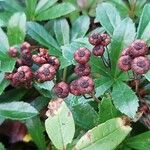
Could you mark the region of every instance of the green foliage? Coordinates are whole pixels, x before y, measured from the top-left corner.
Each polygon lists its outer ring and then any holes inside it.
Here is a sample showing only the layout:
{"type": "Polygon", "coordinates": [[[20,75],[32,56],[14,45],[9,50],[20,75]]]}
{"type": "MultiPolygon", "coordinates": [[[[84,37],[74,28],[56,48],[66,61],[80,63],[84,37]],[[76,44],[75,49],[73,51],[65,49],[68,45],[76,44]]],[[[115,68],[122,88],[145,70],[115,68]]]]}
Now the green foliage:
{"type": "MultiPolygon", "coordinates": [[[[60,1],[56,0],[0,0],[0,125],[7,119],[16,120],[24,122],[33,141],[39,150],[54,149],[73,150],[90,150],[94,149],[103,150],[129,150],[133,149],[142,150],[146,150],[150,149],[149,144],[149,132],[143,125],[139,128],[137,123],[133,123],[138,117],[140,118],[142,114],[141,104],[139,103],[142,98],[147,100],[149,97],[149,91],[150,71],[143,75],[140,80],[139,84],[134,85],[134,79],[130,79],[127,73],[121,71],[118,67],[118,60],[123,48],[127,48],[135,39],[144,39],[150,46],[150,5],[147,0],[130,0],[126,1],[120,0],[86,0],[88,1],[64,0],[60,1]],[[105,47],[104,58],[95,56],[91,53],[90,61],[88,63],[91,67],[91,72],[90,76],[93,80],[95,85],[92,93],[78,96],[72,95],[70,92],[67,98],[59,99],[52,89],[56,83],[63,81],[69,84],[74,80],[79,78],[74,72],[74,68],[76,64],[74,57],[74,52],[81,47],[86,47],[92,52],[94,46],[89,43],[88,36],[94,32],[103,33],[107,33],[111,38],[111,43],[107,46],[108,54],[105,47]],[[32,55],[37,54],[39,48],[43,48],[48,49],[49,55],[59,58],[60,66],[53,80],[40,83],[36,80],[34,74],[37,69],[43,65],[35,63],[29,68],[33,71],[32,86],[28,89],[22,86],[17,87],[13,87],[10,81],[5,79],[5,73],[15,73],[18,68],[15,60],[22,59],[21,50],[20,48],[23,42],[29,42],[31,45],[31,51],[32,55]],[[8,51],[11,46],[18,48],[18,56],[15,58],[10,57],[8,51]],[[103,63],[109,61],[109,66],[103,63]],[[45,131],[49,135],[45,137],[45,131]],[[132,125],[133,131],[129,134],[131,130],[132,125]]],[[[0,143],[0,149],[5,150],[4,146],[0,143]]],[[[145,120],[147,116],[147,110],[144,114],[145,120]]],[[[47,70],[43,73],[47,74],[47,70]]],[[[132,72],[128,73],[132,76],[132,72]]],[[[146,125],[149,125],[147,120],[146,125]]],[[[7,133],[11,136],[13,134],[7,133]]]]}
{"type": "Polygon", "coordinates": [[[71,143],[72,140],[75,132],[75,128],[72,114],[68,108],[67,107],[64,101],[61,100],[63,99],[58,99],[49,103],[49,108],[50,106],[48,114],[47,112],[48,117],[45,122],[46,131],[47,131],[49,137],[57,149],[66,149],[67,144],[71,143]],[[53,107],[54,104],[57,107],[53,107]],[[69,131],[69,135],[68,133],[69,131]]]}
{"type": "Polygon", "coordinates": [[[74,149],[79,150],[83,150],[81,149],[88,150],[95,149],[112,150],[116,148],[124,139],[130,132],[132,127],[126,126],[123,124],[123,120],[119,118],[115,118],[115,119],[108,120],[108,121],[102,124],[101,124],[90,130],[83,136],[81,138],[77,143],[74,149]]]}
{"type": "Polygon", "coordinates": [[[12,102],[8,103],[1,103],[0,106],[0,116],[4,117],[5,118],[17,120],[23,120],[31,118],[37,115],[38,113],[36,109],[29,104],[25,102],[12,102]]]}

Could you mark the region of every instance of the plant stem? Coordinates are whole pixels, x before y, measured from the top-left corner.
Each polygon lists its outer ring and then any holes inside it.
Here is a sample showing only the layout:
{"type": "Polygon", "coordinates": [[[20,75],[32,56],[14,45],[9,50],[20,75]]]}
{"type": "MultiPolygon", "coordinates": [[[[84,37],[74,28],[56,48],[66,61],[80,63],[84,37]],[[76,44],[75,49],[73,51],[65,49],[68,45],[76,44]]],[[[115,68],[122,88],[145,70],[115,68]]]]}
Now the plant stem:
{"type": "Polygon", "coordinates": [[[66,79],[67,73],[67,68],[68,67],[64,68],[63,73],[63,80],[65,83],[66,79]]]}
{"type": "Polygon", "coordinates": [[[98,103],[100,103],[100,100],[94,95],[96,94],[91,93],[90,96],[92,96],[93,99],[98,103]]]}

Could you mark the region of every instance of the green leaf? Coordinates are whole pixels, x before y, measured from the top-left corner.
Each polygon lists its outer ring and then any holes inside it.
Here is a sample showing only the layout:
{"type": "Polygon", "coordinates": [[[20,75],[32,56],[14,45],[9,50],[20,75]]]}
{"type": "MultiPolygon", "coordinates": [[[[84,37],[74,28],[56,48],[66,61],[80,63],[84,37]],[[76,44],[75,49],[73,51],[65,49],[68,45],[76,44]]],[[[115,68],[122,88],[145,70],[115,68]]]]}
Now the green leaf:
{"type": "Polygon", "coordinates": [[[77,143],[75,147],[74,146],[74,150],[91,150],[95,149],[104,150],[114,150],[125,138],[130,132],[131,131],[131,127],[130,126],[126,126],[124,125],[124,121],[120,118],[116,118],[106,121],[106,122],[99,125],[90,130],[83,136],[81,138],[77,143]]]}
{"type": "Polygon", "coordinates": [[[144,75],[146,79],[150,82],[150,71],[149,71],[144,75]]]}
{"type": "Polygon", "coordinates": [[[34,118],[26,120],[26,125],[31,136],[33,140],[37,146],[39,150],[46,150],[46,146],[44,134],[44,130],[41,122],[39,118],[38,117],[34,117],[34,118]]]}
{"type": "Polygon", "coordinates": [[[145,28],[145,30],[144,30],[142,35],[141,38],[142,39],[149,44],[147,45],[150,45],[150,21],[147,26],[145,28]]]}
{"type": "Polygon", "coordinates": [[[48,105],[49,100],[50,99],[43,96],[40,96],[38,97],[31,102],[31,105],[39,111],[40,111],[45,107],[48,105]]]}
{"type": "Polygon", "coordinates": [[[6,150],[3,144],[1,142],[0,145],[0,150],[6,150]]]}
{"type": "Polygon", "coordinates": [[[121,116],[120,115],[119,111],[116,109],[112,103],[112,102],[111,98],[105,97],[103,97],[103,98],[99,105],[99,113],[100,123],[102,123],[110,119],[117,117],[121,116]]]}
{"type": "Polygon", "coordinates": [[[138,28],[137,31],[137,38],[141,38],[142,35],[145,29],[148,25],[150,21],[149,19],[150,13],[150,4],[146,4],[143,9],[142,15],[141,15],[138,28]]]}
{"type": "Polygon", "coordinates": [[[12,14],[8,12],[1,12],[0,15],[0,27],[5,27],[7,24],[9,19],[12,14]]]}
{"type": "Polygon", "coordinates": [[[132,137],[127,140],[125,144],[128,144],[126,145],[134,149],[139,150],[149,150],[150,148],[150,143],[149,145],[150,141],[150,131],[149,131],[142,133],[142,134],[132,137]]]}
{"type": "Polygon", "coordinates": [[[120,25],[121,18],[120,20],[120,16],[118,12],[114,6],[108,3],[103,3],[99,5],[98,5],[96,9],[96,20],[98,20],[105,29],[110,35],[113,35],[114,30],[119,23],[120,25]]]}
{"type": "Polygon", "coordinates": [[[12,13],[22,11],[24,10],[22,6],[19,4],[17,0],[13,0],[13,2],[12,4],[12,0],[4,0],[4,3],[3,1],[1,5],[6,9],[4,10],[8,10],[7,11],[12,13]]]}
{"type": "Polygon", "coordinates": [[[1,103],[0,106],[0,116],[4,117],[5,118],[16,120],[23,120],[31,118],[37,115],[38,113],[36,109],[29,104],[25,102],[12,102],[8,103],[1,103]]]}
{"type": "Polygon", "coordinates": [[[75,127],[73,118],[72,114],[68,108],[65,103],[62,99],[57,99],[57,100],[50,102],[48,108],[49,108],[49,112],[47,113],[48,117],[45,122],[46,131],[53,144],[54,144],[57,149],[66,149],[67,144],[71,143],[74,136],[75,131],[75,127]],[[69,135],[68,133],[69,130],[69,135]],[[56,107],[53,107],[54,106],[56,107]]]}
{"type": "Polygon", "coordinates": [[[0,84],[0,96],[2,94],[5,89],[9,84],[9,81],[7,80],[3,80],[0,84]]]}
{"type": "Polygon", "coordinates": [[[46,81],[42,83],[35,82],[34,85],[34,86],[39,92],[40,93],[44,96],[50,98],[51,98],[51,91],[54,85],[55,84],[51,81],[46,81]]]}
{"type": "Polygon", "coordinates": [[[40,21],[52,19],[58,18],[62,16],[66,15],[74,11],[75,9],[75,7],[70,3],[64,3],[66,2],[59,4],[55,5],[52,7],[46,10],[41,12],[41,13],[36,16],[36,19],[40,21]]]}
{"type": "Polygon", "coordinates": [[[123,113],[127,115],[132,118],[134,118],[139,105],[138,103],[138,99],[137,97],[130,87],[124,83],[120,81],[117,81],[113,86],[112,97],[115,107],[123,113]]]}
{"type": "Polygon", "coordinates": [[[114,81],[109,78],[102,76],[101,77],[96,79],[95,81],[96,93],[97,98],[98,97],[104,94],[112,85],[114,81]]]}
{"type": "Polygon", "coordinates": [[[35,15],[35,11],[37,3],[37,0],[27,0],[25,1],[26,5],[26,10],[27,18],[30,20],[34,20],[35,18],[34,19],[35,15]]]}
{"type": "Polygon", "coordinates": [[[25,14],[21,12],[18,12],[13,15],[11,17],[8,23],[8,36],[10,45],[15,45],[23,43],[25,37],[26,31],[26,16],[25,14]]]}
{"type": "Polygon", "coordinates": [[[129,10],[129,8],[126,2],[121,0],[111,0],[108,2],[115,4],[115,6],[122,16],[128,16],[129,10]]]}
{"type": "Polygon", "coordinates": [[[5,51],[9,49],[9,44],[8,39],[6,35],[0,27],[0,51],[2,51],[2,52],[4,51],[7,52],[5,51]]]}
{"type": "Polygon", "coordinates": [[[3,93],[4,94],[0,95],[0,100],[1,104],[3,102],[8,102],[17,101],[21,100],[24,95],[29,91],[27,90],[22,88],[18,88],[16,89],[12,89],[3,93]]]}
{"type": "Polygon", "coordinates": [[[60,46],[61,45],[69,44],[70,38],[70,32],[69,34],[70,30],[69,32],[70,28],[69,30],[69,25],[66,19],[57,19],[59,20],[55,20],[54,25],[54,30],[56,38],[60,46]]]}
{"type": "Polygon", "coordinates": [[[87,32],[89,28],[90,22],[90,18],[87,16],[81,16],[76,19],[78,20],[75,20],[74,24],[73,22],[72,30],[71,35],[72,33],[72,39],[75,39],[84,37],[87,32]]]}
{"type": "Polygon", "coordinates": [[[82,95],[81,97],[72,95],[71,93],[66,99],[65,97],[65,103],[66,101],[67,105],[70,109],[73,115],[75,123],[76,124],[82,128],[86,129],[90,129],[95,126],[97,125],[98,121],[98,115],[96,111],[95,112],[94,108],[88,103],[94,100],[92,99],[85,99],[82,95]],[[88,117],[88,121],[87,119],[88,117]]]}
{"type": "Polygon", "coordinates": [[[111,47],[110,50],[111,52],[110,53],[112,69],[112,73],[115,77],[117,75],[119,71],[118,66],[118,59],[120,55],[120,53],[124,47],[126,47],[131,43],[134,41],[135,35],[135,26],[133,22],[130,18],[124,18],[126,19],[122,20],[120,24],[118,24],[118,25],[115,29],[112,37],[112,41],[110,47],[111,47]]]}
{"type": "Polygon", "coordinates": [[[40,14],[41,12],[46,10],[56,3],[58,0],[39,0],[39,1],[36,8],[36,14],[40,14]]]}
{"type": "Polygon", "coordinates": [[[33,22],[28,22],[27,25],[27,33],[35,40],[41,44],[48,48],[51,46],[52,46],[57,49],[60,49],[57,43],[52,36],[48,33],[44,27],[37,23],[33,22]]]}

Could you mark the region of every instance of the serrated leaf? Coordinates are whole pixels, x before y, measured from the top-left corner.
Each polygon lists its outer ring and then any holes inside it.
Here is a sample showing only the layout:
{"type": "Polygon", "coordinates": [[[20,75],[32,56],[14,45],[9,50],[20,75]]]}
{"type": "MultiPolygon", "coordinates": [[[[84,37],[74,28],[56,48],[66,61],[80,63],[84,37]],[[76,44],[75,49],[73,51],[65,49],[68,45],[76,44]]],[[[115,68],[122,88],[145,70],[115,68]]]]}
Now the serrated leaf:
{"type": "Polygon", "coordinates": [[[15,45],[23,43],[25,37],[26,31],[26,16],[25,14],[21,12],[16,12],[18,13],[13,14],[10,19],[8,23],[8,37],[10,45],[15,45]]]}
{"type": "Polygon", "coordinates": [[[150,22],[149,18],[150,14],[150,4],[146,4],[143,9],[142,15],[141,15],[138,28],[137,31],[137,38],[141,38],[142,35],[145,29],[149,23],[150,22]]]}
{"type": "Polygon", "coordinates": [[[135,37],[135,26],[133,22],[130,18],[124,18],[126,19],[122,20],[120,24],[118,24],[114,31],[112,38],[112,41],[110,47],[110,51],[111,51],[110,53],[112,69],[112,74],[115,76],[117,76],[119,71],[118,66],[118,59],[123,48],[129,46],[129,44],[133,42],[135,37]]]}
{"type": "Polygon", "coordinates": [[[75,9],[75,7],[70,3],[64,3],[66,2],[59,4],[55,5],[52,7],[46,10],[41,12],[41,13],[36,16],[36,19],[40,21],[52,19],[58,18],[62,16],[66,15],[74,11],[75,9]]]}
{"type": "Polygon", "coordinates": [[[51,98],[51,91],[54,85],[55,84],[51,81],[46,81],[42,83],[35,82],[34,85],[34,86],[39,92],[40,93],[44,96],[50,98],[51,98]]]}
{"type": "Polygon", "coordinates": [[[29,104],[25,102],[12,102],[8,103],[1,103],[0,106],[0,116],[1,116],[8,119],[19,120],[23,120],[31,118],[37,115],[38,113],[36,109],[29,104]]]}
{"type": "Polygon", "coordinates": [[[33,140],[37,146],[39,150],[45,150],[46,148],[46,146],[44,134],[44,130],[41,122],[39,118],[35,117],[34,118],[26,120],[26,125],[31,136],[33,140]]]}
{"type": "Polygon", "coordinates": [[[90,22],[90,18],[87,16],[81,16],[76,19],[78,20],[75,20],[74,24],[73,22],[72,30],[71,35],[72,33],[72,39],[75,39],[84,37],[87,32],[89,28],[90,22]]]}
{"type": "Polygon", "coordinates": [[[74,150],[90,150],[94,149],[105,150],[114,150],[125,138],[130,132],[131,131],[131,127],[130,126],[126,126],[124,125],[124,121],[120,118],[114,118],[116,119],[111,119],[107,121],[106,122],[101,124],[90,130],[83,136],[81,138],[77,143],[75,147],[74,146],[74,150]]]}
{"type": "Polygon", "coordinates": [[[116,109],[112,103],[112,102],[111,98],[105,97],[103,97],[103,98],[99,105],[99,117],[100,123],[102,123],[110,119],[117,117],[121,116],[120,115],[119,111],[116,109]]]}
{"type": "Polygon", "coordinates": [[[124,83],[120,81],[117,81],[113,86],[112,97],[115,107],[123,113],[132,118],[134,118],[137,111],[139,105],[138,103],[138,99],[137,97],[130,87],[124,83]]]}
{"type": "Polygon", "coordinates": [[[33,22],[28,22],[27,25],[27,31],[28,35],[29,35],[35,40],[41,44],[48,48],[50,47],[50,45],[55,48],[58,49],[60,49],[57,43],[52,36],[48,33],[44,27],[37,23],[33,22]]]}
{"type": "Polygon", "coordinates": [[[59,19],[55,21],[54,24],[54,30],[56,38],[60,46],[62,45],[69,44],[70,38],[70,30],[69,25],[66,19],[59,19]]]}
{"type": "Polygon", "coordinates": [[[65,102],[66,102],[68,107],[69,107],[72,113],[74,118],[75,124],[82,128],[86,129],[90,129],[98,124],[98,115],[96,111],[95,112],[94,108],[88,103],[94,100],[92,98],[88,99],[86,99],[82,96],[75,96],[71,94],[69,94],[69,95],[66,99],[65,97],[65,102]],[[87,119],[88,117],[88,121],[87,119]]]}
{"type": "Polygon", "coordinates": [[[102,76],[99,78],[98,78],[94,81],[95,83],[96,90],[95,88],[96,92],[96,96],[98,97],[104,94],[112,85],[114,81],[110,78],[102,76]]]}
{"type": "Polygon", "coordinates": [[[36,7],[36,14],[42,13],[41,12],[46,10],[56,3],[58,0],[39,0],[39,1],[36,7]]]}
{"type": "Polygon", "coordinates": [[[49,103],[49,114],[48,119],[46,119],[45,123],[46,131],[53,144],[54,144],[57,149],[66,149],[67,144],[71,143],[74,136],[75,131],[75,127],[73,117],[71,112],[68,108],[65,103],[62,99],[58,99],[54,101],[49,103]],[[52,107],[55,105],[57,107],[52,107]],[[69,130],[69,135],[68,133],[69,130]]]}
{"type": "Polygon", "coordinates": [[[150,148],[150,143],[149,145],[150,141],[150,131],[146,131],[148,132],[145,132],[136,136],[129,138],[125,143],[126,145],[134,149],[139,150],[149,150],[150,148]]]}
{"type": "Polygon", "coordinates": [[[120,24],[121,21],[120,16],[118,12],[114,6],[109,3],[103,3],[99,5],[98,5],[96,9],[96,20],[98,20],[105,29],[110,35],[113,35],[114,30],[117,25],[120,24]]]}

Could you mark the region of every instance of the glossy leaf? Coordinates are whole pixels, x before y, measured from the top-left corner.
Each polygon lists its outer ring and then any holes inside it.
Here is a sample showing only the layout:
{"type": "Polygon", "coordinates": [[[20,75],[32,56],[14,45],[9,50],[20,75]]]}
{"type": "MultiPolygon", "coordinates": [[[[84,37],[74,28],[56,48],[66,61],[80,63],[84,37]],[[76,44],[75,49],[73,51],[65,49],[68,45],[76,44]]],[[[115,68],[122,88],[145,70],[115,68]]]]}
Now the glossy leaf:
{"type": "Polygon", "coordinates": [[[105,97],[103,97],[103,98],[99,105],[99,115],[100,123],[102,123],[110,119],[117,117],[121,116],[120,115],[119,111],[118,111],[112,103],[112,102],[111,98],[105,97]]]}
{"type": "Polygon", "coordinates": [[[45,150],[46,148],[46,146],[44,134],[44,130],[41,122],[39,118],[37,117],[33,117],[35,118],[29,119],[26,121],[26,125],[31,136],[33,140],[37,146],[39,150],[45,150]]]}
{"type": "Polygon", "coordinates": [[[96,20],[98,20],[105,29],[110,35],[113,35],[114,30],[117,25],[120,24],[121,18],[120,20],[120,16],[118,12],[114,6],[109,3],[103,3],[99,5],[98,5],[96,9],[96,20]]]}
{"type": "Polygon", "coordinates": [[[150,141],[150,131],[146,131],[148,132],[145,132],[136,136],[130,138],[126,141],[126,145],[134,149],[139,150],[149,150],[150,148],[150,143],[149,145],[150,141]]]}
{"type": "Polygon", "coordinates": [[[123,113],[127,115],[132,118],[134,118],[137,111],[139,105],[138,103],[138,99],[137,97],[130,87],[124,83],[120,81],[117,81],[113,86],[112,97],[115,107],[123,113]]]}
{"type": "Polygon", "coordinates": [[[120,24],[118,24],[118,25],[115,29],[112,37],[112,41],[110,47],[111,64],[112,66],[112,73],[114,76],[118,76],[117,75],[119,71],[118,66],[118,59],[120,55],[120,53],[124,47],[126,47],[131,43],[134,41],[135,35],[135,26],[133,22],[130,18],[124,18],[126,19],[122,20],[120,24]]]}
{"type": "Polygon", "coordinates": [[[70,38],[70,31],[68,21],[65,19],[59,19],[55,21],[54,24],[54,30],[56,38],[60,46],[61,45],[69,44],[70,38]]]}
{"type": "Polygon", "coordinates": [[[90,22],[90,18],[87,16],[81,16],[76,19],[78,20],[75,20],[74,24],[73,22],[72,30],[71,35],[72,33],[72,39],[75,39],[84,37],[87,32],[89,28],[90,22]]]}
{"type": "Polygon", "coordinates": [[[35,40],[41,44],[47,47],[48,49],[50,45],[55,48],[58,49],[59,49],[59,48],[57,43],[52,36],[48,33],[44,27],[37,23],[33,22],[28,22],[27,25],[27,33],[35,40]]]}
{"type": "Polygon", "coordinates": [[[8,23],[8,36],[10,45],[20,44],[23,43],[25,37],[26,31],[26,16],[25,14],[21,12],[18,12],[13,15],[11,17],[8,23]]]}
{"type": "Polygon", "coordinates": [[[145,29],[148,25],[150,21],[149,19],[150,13],[150,4],[146,4],[143,9],[142,15],[141,15],[138,28],[137,33],[137,38],[141,38],[142,35],[145,29]]]}
{"type": "Polygon", "coordinates": [[[114,81],[109,78],[102,76],[101,77],[96,79],[95,81],[96,93],[97,98],[98,97],[104,94],[112,85],[114,81]]]}
{"type": "Polygon", "coordinates": [[[120,118],[114,118],[116,119],[111,119],[102,124],[99,125],[90,130],[84,135],[81,138],[77,143],[75,147],[74,146],[74,150],[90,150],[94,149],[105,150],[114,150],[125,138],[130,132],[131,131],[131,127],[130,126],[126,126],[124,125],[124,121],[120,118]]]}
{"type": "Polygon", "coordinates": [[[12,102],[8,103],[1,103],[0,106],[0,116],[4,117],[5,118],[16,120],[23,120],[31,118],[37,115],[38,113],[36,109],[29,104],[25,102],[12,102]]]}
{"type": "Polygon", "coordinates": [[[58,0],[39,0],[39,1],[36,8],[36,14],[40,14],[41,12],[46,10],[56,3],[58,0]]]}
{"type": "Polygon", "coordinates": [[[35,82],[37,83],[34,83],[34,86],[39,92],[40,93],[44,96],[50,98],[51,98],[51,91],[54,85],[55,84],[51,81],[46,81],[42,83],[35,82]]]}
{"type": "Polygon", "coordinates": [[[49,110],[48,117],[45,122],[46,131],[53,144],[54,144],[57,149],[66,149],[67,144],[71,143],[75,132],[75,127],[73,118],[72,114],[68,108],[65,103],[62,99],[58,99],[54,101],[49,103],[49,110]],[[56,105],[55,106],[55,107],[52,106],[56,105]],[[69,130],[69,135],[68,133],[69,130]]]}
{"type": "Polygon", "coordinates": [[[66,15],[74,11],[75,9],[75,7],[70,3],[64,3],[66,2],[59,4],[55,5],[52,7],[46,10],[41,12],[41,13],[36,16],[36,19],[40,21],[52,19],[58,18],[62,16],[66,15]]]}

